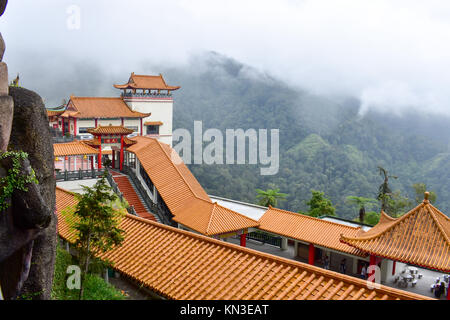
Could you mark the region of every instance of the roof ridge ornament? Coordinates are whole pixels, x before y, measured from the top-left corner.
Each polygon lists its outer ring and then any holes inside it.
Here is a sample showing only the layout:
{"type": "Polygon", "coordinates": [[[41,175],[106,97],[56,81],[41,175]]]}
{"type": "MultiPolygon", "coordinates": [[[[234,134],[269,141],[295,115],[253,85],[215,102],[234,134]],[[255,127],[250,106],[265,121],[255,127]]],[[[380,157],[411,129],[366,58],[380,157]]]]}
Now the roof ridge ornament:
{"type": "Polygon", "coordinates": [[[429,203],[429,198],[430,192],[426,191],[425,193],[424,191],[424,198],[423,203],[429,203]]]}

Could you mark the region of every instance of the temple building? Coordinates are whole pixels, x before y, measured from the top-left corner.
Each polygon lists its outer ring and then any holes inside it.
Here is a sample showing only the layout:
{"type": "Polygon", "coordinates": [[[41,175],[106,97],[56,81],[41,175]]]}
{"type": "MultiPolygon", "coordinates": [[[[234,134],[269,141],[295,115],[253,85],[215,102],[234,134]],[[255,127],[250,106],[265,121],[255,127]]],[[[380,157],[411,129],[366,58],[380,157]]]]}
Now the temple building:
{"type": "Polygon", "coordinates": [[[134,135],[139,135],[155,137],[172,146],[172,131],[173,101],[172,92],[180,88],[179,86],[168,86],[161,74],[157,76],[145,75],[136,75],[132,73],[127,83],[122,85],[114,85],[115,88],[122,90],[121,97],[81,97],[71,96],[63,110],[48,110],[49,125],[53,128],[61,131],[62,135],[68,134],[88,139],[90,135],[89,130],[102,126],[122,126],[131,130],[134,135]]]}
{"type": "MultiPolygon", "coordinates": [[[[165,298],[184,299],[421,299],[426,297],[383,286],[391,283],[392,278],[402,273],[399,269],[403,264],[446,273],[450,273],[450,219],[429,203],[427,192],[423,203],[396,220],[382,211],[379,223],[370,229],[365,226],[326,220],[272,207],[252,206],[209,196],[172,146],[172,118],[173,102],[171,92],[180,88],[167,85],[162,76],[145,76],[132,74],[126,84],[113,86],[123,91],[119,98],[85,98],[72,96],[65,109],[48,111],[50,125],[76,136],[87,135],[83,140],[54,144],[55,167],[65,172],[55,172],[58,181],[98,177],[106,170],[112,190],[127,200],[131,209],[122,223],[128,234],[124,245],[101,257],[115,262],[115,269],[165,298]],[[381,289],[368,289],[366,280],[356,279],[366,266],[379,266],[381,289]],[[282,258],[245,248],[263,237],[263,242],[284,253],[282,258]],[[319,268],[325,259],[329,261],[326,269],[344,269],[344,275],[319,268]],[[171,279],[174,273],[180,274],[181,278],[171,279]],[[228,242],[236,241],[239,246],[228,242]]],[[[58,213],[75,201],[72,193],[57,189],[58,213]]],[[[59,216],[58,232],[68,242],[73,241],[71,232],[59,216]]],[[[450,277],[442,275],[448,289],[450,277]]]]}

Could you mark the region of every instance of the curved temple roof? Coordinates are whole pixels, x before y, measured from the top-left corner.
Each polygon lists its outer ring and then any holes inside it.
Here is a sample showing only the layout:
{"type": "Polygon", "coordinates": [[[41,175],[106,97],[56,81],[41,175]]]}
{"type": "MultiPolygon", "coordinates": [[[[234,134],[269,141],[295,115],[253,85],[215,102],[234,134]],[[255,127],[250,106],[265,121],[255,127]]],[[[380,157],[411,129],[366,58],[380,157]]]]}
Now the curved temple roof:
{"type": "Polygon", "coordinates": [[[126,128],[127,127],[121,126],[114,126],[110,125],[108,126],[99,126],[95,128],[86,130],[90,133],[94,135],[128,135],[134,132],[134,130],[126,128]]]}
{"type": "Polygon", "coordinates": [[[370,230],[365,232],[361,230],[355,236],[342,235],[340,241],[360,250],[374,255],[415,265],[445,272],[450,272],[450,219],[431,204],[427,198],[415,208],[399,218],[393,218],[381,211],[380,222],[370,230]]]}
{"type": "Polygon", "coordinates": [[[180,223],[189,228],[205,235],[216,235],[258,226],[258,222],[232,210],[221,206],[212,202],[200,184],[193,175],[176,152],[168,145],[163,143],[156,139],[141,136],[137,136],[130,139],[139,143],[127,148],[127,151],[132,152],[136,155],[144,169],[156,187],[159,193],[169,209],[174,216],[173,220],[180,223]]]}
{"type": "MultiPolygon", "coordinates": [[[[134,280],[162,296],[171,299],[214,300],[226,299],[233,300],[272,300],[291,299],[306,300],[415,300],[432,299],[427,297],[388,287],[382,285],[378,288],[368,289],[366,281],[292,260],[285,259],[175,228],[127,214],[121,222],[120,226],[125,232],[125,240],[121,246],[99,256],[114,263],[114,268],[134,280]]],[[[66,222],[72,217],[60,214],[68,207],[76,205],[76,201],[72,193],[56,188],[56,201],[58,220],[58,230],[60,237],[73,242],[75,235],[66,222]]]]}
{"type": "Polygon", "coordinates": [[[64,117],[89,118],[100,118],[104,119],[109,118],[144,118],[150,116],[150,113],[143,113],[131,110],[122,98],[106,97],[79,97],[71,96],[67,109],[61,116],[64,117]]]}
{"type": "Polygon", "coordinates": [[[128,83],[121,85],[114,85],[115,88],[120,89],[144,89],[165,90],[172,91],[176,90],[180,88],[180,86],[168,86],[165,81],[162,75],[160,73],[158,76],[142,75],[137,75],[133,72],[129,78],[128,83]]]}
{"type": "Polygon", "coordinates": [[[260,225],[259,229],[281,235],[286,237],[340,251],[359,256],[365,256],[366,254],[357,249],[342,243],[339,240],[340,235],[344,234],[348,236],[354,236],[362,229],[320,219],[297,213],[270,207],[259,220],[260,225]]]}
{"type": "Polygon", "coordinates": [[[72,141],[74,142],[60,143],[53,144],[54,152],[54,156],[57,157],[61,156],[84,155],[95,155],[99,153],[100,152],[96,149],[88,145],[83,142],[76,140],[72,141]]]}

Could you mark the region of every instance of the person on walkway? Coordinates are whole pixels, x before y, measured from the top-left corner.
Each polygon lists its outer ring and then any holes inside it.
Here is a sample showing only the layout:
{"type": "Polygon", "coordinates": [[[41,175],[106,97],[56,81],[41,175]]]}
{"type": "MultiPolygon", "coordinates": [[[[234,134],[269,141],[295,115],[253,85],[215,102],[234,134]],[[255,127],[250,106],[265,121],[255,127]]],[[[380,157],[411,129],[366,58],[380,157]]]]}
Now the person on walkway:
{"type": "Polygon", "coordinates": [[[366,264],[363,264],[361,271],[361,277],[362,279],[366,279],[367,273],[367,271],[366,264]]]}
{"type": "Polygon", "coordinates": [[[327,254],[326,256],[325,254],[323,262],[324,268],[325,269],[329,270],[330,268],[330,262],[327,254]]]}
{"type": "Polygon", "coordinates": [[[440,285],[436,287],[435,292],[435,297],[438,299],[440,299],[441,295],[445,293],[445,283],[443,282],[442,281],[440,285]]]}
{"type": "Polygon", "coordinates": [[[346,260],[345,258],[341,260],[340,268],[340,272],[344,274],[346,273],[346,260]]]}

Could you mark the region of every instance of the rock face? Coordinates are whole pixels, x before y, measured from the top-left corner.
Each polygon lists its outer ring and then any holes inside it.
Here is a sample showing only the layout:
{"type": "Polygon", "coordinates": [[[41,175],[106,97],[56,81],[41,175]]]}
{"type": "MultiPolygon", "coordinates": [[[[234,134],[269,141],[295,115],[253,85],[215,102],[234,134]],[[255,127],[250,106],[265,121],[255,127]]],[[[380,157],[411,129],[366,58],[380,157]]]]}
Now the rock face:
{"type": "MultiPolygon", "coordinates": [[[[15,299],[19,296],[35,299],[50,299],[54,269],[57,236],[56,231],[55,200],[55,182],[54,177],[53,146],[44,105],[40,96],[31,91],[16,87],[8,87],[8,73],[7,66],[2,60],[5,48],[4,42],[0,33],[0,154],[7,150],[24,151],[28,153],[28,160],[21,160],[21,175],[28,175],[34,168],[39,184],[28,184],[26,192],[16,190],[7,202],[9,206],[6,210],[0,211],[0,299],[15,299]]],[[[0,159],[0,177],[5,177],[13,163],[10,158],[0,159]]],[[[7,0],[0,0],[0,17],[6,8],[7,0]]]]}
{"type": "MultiPolygon", "coordinates": [[[[53,145],[44,104],[40,96],[29,90],[21,88],[10,87],[9,93],[14,101],[14,115],[10,143],[15,149],[23,150],[29,154],[29,160],[39,182],[38,189],[44,203],[44,210],[40,205],[37,193],[30,192],[26,195],[28,200],[35,205],[28,220],[29,224],[22,227],[29,229],[36,228],[42,229],[34,242],[32,250],[31,265],[28,278],[25,282],[22,292],[23,295],[30,295],[35,299],[50,299],[51,289],[53,277],[57,238],[55,208],[55,188],[53,150],[53,145]]],[[[13,197],[13,204],[14,210],[21,210],[20,195],[13,197]]],[[[25,206],[30,208],[29,203],[25,206]]]]}

